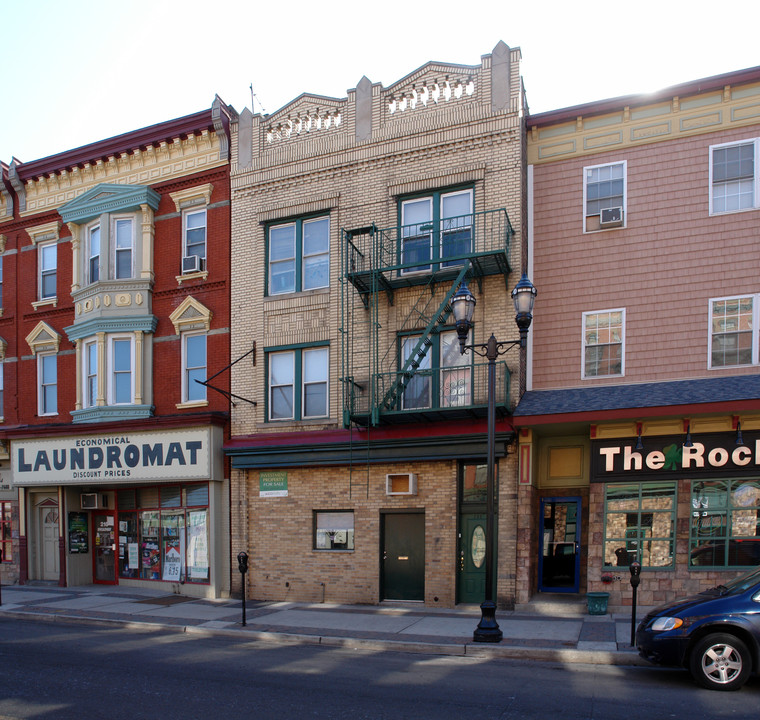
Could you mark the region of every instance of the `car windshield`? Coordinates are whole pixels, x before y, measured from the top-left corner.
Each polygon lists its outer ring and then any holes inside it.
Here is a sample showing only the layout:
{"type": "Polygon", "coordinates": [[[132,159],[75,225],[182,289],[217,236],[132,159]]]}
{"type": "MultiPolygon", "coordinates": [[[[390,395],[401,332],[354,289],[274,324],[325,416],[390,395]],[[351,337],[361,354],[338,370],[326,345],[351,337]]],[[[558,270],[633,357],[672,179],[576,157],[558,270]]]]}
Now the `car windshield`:
{"type": "Polygon", "coordinates": [[[723,585],[719,585],[716,589],[721,591],[722,594],[734,594],[743,592],[760,582],[760,565],[759,567],[723,585]]]}

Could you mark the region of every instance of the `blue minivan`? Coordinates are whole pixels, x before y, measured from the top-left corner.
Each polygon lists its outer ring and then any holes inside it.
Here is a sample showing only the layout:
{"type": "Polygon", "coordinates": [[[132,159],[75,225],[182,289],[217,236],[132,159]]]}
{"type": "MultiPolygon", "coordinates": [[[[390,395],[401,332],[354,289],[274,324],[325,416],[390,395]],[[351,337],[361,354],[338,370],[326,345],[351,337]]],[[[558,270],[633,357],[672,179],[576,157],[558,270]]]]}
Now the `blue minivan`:
{"type": "Polygon", "coordinates": [[[704,687],[717,690],[736,690],[744,684],[750,675],[760,671],[760,567],[728,583],[687,598],[677,600],[661,606],[649,612],[639,625],[636,632],[636,645],[641,656],[656,664],[685,667],[689,669],[694,679],[704,687]]]}

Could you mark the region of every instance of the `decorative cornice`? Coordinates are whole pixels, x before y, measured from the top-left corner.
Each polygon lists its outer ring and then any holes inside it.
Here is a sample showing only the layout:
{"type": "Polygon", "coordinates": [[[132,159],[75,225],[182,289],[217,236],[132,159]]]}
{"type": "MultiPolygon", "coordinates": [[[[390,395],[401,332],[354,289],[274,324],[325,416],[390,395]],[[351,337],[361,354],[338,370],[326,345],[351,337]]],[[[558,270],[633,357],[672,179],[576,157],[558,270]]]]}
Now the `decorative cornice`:
{"type": "Polygon", "coordinates": [[[158,207],[160,200],[160,195],[150,187],[139,185],[123,185],[100,183],[73,200],[61,206],[59,212],[64,222],[81,224],[93,219],[105,213],[113,212],[136,211],[140,209],[142,205],[147,205],[155,211],[158,207]]]}
{"type": "Polygon", "coordinates": [[[41,320],[25,339],[30,348],[33,355],[36,355],[41,352],[59,352],[61,337],[53,328],[41,320]]]}
{"type": "Polygon", "coordinates": [[[169,194],[175,205],[178,214],[183,209],[191,206],[204,204],[209,205],[211,201],[211,197],[213,186],[210,182],[202,185],[192,187],[169,194]]]}
{"type": "Polygon", "coordinates": [[[101,406],[71,411],[72,423],[99,423],[117,420],[142,419],[152,417],[156,407],[150,405],[122,405],[118,406],[101,406]]]}
{"type": "Polygon", "coordinates": [[[37,244],[41,242],[55,240],[57,241],[60,237],[61,222],[57,220],[49,223],[27,228],[26,231],[30,237],[33,244],[37,244]]]}
{"type": "Polygon", "coordinates": [[[169,318],[173,324],[177,335],[183,332],[194,330],[200,330],[209,331],[212,314],[210,310],[190,295],[170,314],[169,318]]]}
{"type": "Polygon", "coordinates": [[[136,317],[112,318],[95,318],[63,328],[71,342],[91,337],[100,332],[105,333],[133,332],[138,331],[153,334],[157,326],[158,317],[151,315],[136,317]]]}

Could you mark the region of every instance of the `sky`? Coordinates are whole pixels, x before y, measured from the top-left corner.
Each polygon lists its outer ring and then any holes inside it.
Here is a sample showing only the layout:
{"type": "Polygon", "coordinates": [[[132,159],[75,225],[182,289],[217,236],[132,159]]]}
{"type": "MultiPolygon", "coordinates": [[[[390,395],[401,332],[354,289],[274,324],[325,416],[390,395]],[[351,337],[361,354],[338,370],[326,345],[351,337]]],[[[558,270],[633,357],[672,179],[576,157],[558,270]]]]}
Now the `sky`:
{"type": "Polygon", "coordinates": [[[671,0],[640,0],[633,2],[598,0],[527,2],[523,0],[438,1],[390,0],[360,3],[346,0],[215,0],[0,0],[0,48],[3,71],[0,83],[0,161],[31,161],[211,107],[216,94],[237,110],[273,113],[305,92],[342,99],[364,76],[387,87],[431,60],[473,66],[500,41],[522,50],[522,74],[532,114],[623,95],[646,93],[688,81],[760,65],[758,36],[759,0],[727,0],[732,19],[718,17],[717,5],[671,0]]]}

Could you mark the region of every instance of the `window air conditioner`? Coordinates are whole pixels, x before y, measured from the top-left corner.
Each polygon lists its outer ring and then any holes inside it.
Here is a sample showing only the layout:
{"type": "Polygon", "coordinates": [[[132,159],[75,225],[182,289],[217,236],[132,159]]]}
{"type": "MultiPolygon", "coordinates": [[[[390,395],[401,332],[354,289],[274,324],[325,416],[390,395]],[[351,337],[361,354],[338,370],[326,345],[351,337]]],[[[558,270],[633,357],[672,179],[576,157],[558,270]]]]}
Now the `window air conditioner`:
{"type": "Polygon", "coordinates": [[[622,225],[623,219],[623,207],[613,207],[611,208],[606,208],[601,210],[600,215],[600,227],[610,227],[622,225]]]}
{"type": "Polygon", "coordinates": [[[81,493],[80,499],[81,509],[85,510],[100,509],[107,506],[106,504],[98,493],[81,493]]]}
{"type": "Polygon", "coordinates": [[[192,256],[183,257],[182,262],[182,273],[184,274],[196,272],[199,272],[201,268],[201,258],[196,255],[190,255],[192,256]]]}
{"type": "Polygon", "coordinates": [[[397,473],[386,475],[386,495],[417,495],[417,475],[412,473],[397,473]]]}

